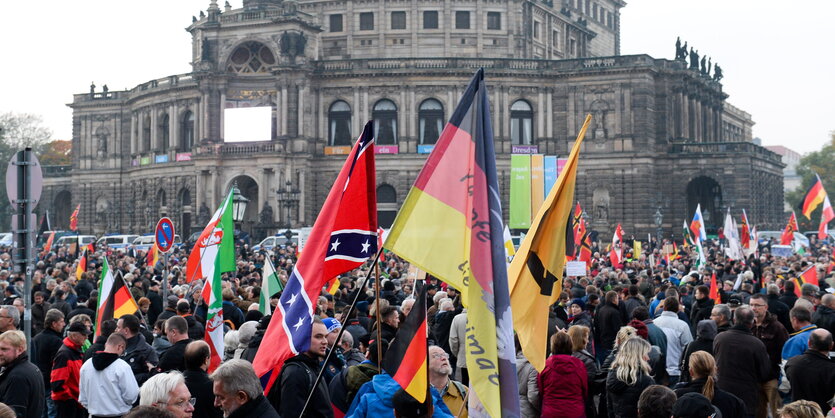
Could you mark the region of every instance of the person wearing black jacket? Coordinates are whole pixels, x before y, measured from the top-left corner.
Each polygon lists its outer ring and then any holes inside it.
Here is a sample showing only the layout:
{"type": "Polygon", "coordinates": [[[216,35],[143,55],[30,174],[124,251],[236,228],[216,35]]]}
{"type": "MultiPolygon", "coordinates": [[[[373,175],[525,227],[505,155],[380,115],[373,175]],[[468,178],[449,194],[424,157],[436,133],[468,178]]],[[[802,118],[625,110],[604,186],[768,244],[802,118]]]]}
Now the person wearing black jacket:
{"type": "Polygon", "coordinates": [[[821,298],[821,303],[817,308],[813,316],[812,321],[819,328],[827,329],[830,333],[835,333],[835,295],[827,294],[821,298]]]}
{"type": "MultiPolygon", "coordinates": [[[[231,418],[241,417],[274,418],[279,418],[279,415],[262,393],[261,385],[252,365],[244,360],[234,359],[221,364],[211,375],[216,404],[219,404],[226,417],[231,418]]],[[[326,407],[330,409],[329,403],[326,407]]]]}
{"type": "Polygon", "coordinates": [[[149,290],[146,294],[146,297],[151,301],[148,313],[148,324],[154,324],[163,310],[163,301],[160,295],[160,282],[153,278],[150,282],[149,290]]]}
{"type": "Polygon", "coordinates": [[[832,397],[833,388],[835,388],[835,363],[827,356],[833,345],[833,338],[831,333],[824,329],[817,329],[811,332],[808,343],[808,349],[804,354],[790,358],[785,366],[785,372],[791,384],[791,393],[792,401],[803,399],[817,402],[823,411],[829,409],[828,402],[832,397]]]}
{"type": "Polygon", "coordinates": [[[134,314],[125,314],[118,320],[116,331],[124,335],[127,340],[127,347],[121,358],[130,365],[139,386],[141,386],[150,376],[150,370],[157,366],[159,360],[156,352],[146,341],[144,335],[140,333],[140,325],[139,320],[134,314]]]}
{"type": "MultiPolygon", "coordinates": [[[[302,415],[302,410],[319,372],[321,358],[326,355],[327,347],[327,328],[317,316],[312,326],[310,348],[305,352],[299,354],[285,361],[279,376],[267,395],[269,401],[282,417],[297,417],[302,415]]],[[[322,378],[316,387],[305,413],[306,417],[333,417],[333,410],[327,386],[322,378]]]]}
{"type": "Polygon", "coordinates": [[[709,287],[700,284],[695,291],[695,301],[692,307],[690,317],[690,323],[691,327],[694,331],[693,335],[695,336],[695,332],[697,325],[700,321],[710,319],[710,315],[714,305],[714,301],[709,296],[709,287]]]}
{"type": "Polygon", "coordinates": [[[214,406],[215,397],[213,391],[213,385],[207,373],[210,362],[211,355],[209,346],[206,342],[202,341],[193,341],[187,345],[184,356],[185,368],[183,375],[187,386],[192,396],[196,398],[193,415],[194,417],[222,418],[223,414],[221,410],[214,406]]]}
{"type": "Polygon", "coordinates": [[[183,317],[175,316],[168,319],[165,324],[165,330],[168,341],[172,343],[171,347],[167,349],[160,359],[157,371],[166,372],[173,370],[184,371],[185,367],[184,359],[186,347],[192,340],[189,338],[187,322],[183,317]]]}
{"type": "Polygon", "coordinates": [[[0,374],[0,401],[10,407],[18,417],[41,417],[45,406],[45,387],[38,368],[30,362],[26,353],[26,342],[25,335],[20,331],[7,331],[0,335],[0,366],[3,370],[0,374]]]}
{"type": "Polygon", "coordinates": [[[774,284],[767,285],[768,311],[777,317],[778,321],[783,325],[786,330],[791,330],[792,328],[789,316],[790,307],[780,300],[779,291],[779,287],[774,284]]]}
{"type": "Polygon", "coordinates": [[[102,321],[100,334],[86,351],[85,351],[83,360],[86,361],[94,356],[98,352],[104,350],[106,342],[109,336],[115,331],[117,322],[113,319],[102,321]]]}
{"type": "Polygon", "coordinates": [[[56,309],[51,309],[46,313],[45,322],[45,329],[32,339],[32,361],[40,371],[42,376],[42,382],[44,389],[44,394],[46,401],[46,408],[54,413],[54,405],[51,398],[51,387],[50,380],[53,360],[57,352],[63,344],[63,329],[65,325],[64,316],[62,312],[56,309]]]}
{"type": "Polygon", "coordinates": [[[718,388],[716,380],[715,363],[713,356],[704,351],[698,351],[693,353],[687,366],[689,375],[692,375],[692,381],[678,386],[675,391],[679,398],[688,393],[697,393],[706,397],[721,412],[723,417],[740,417],[745,416],[745,405],[743,401],[734,395],[718,388]]]}
{"type": "Polygon", "coordinates": [[[618,294],[614,291],[610,291],[605,294],[605,302],[599,309],[594,319],[594,330],[596,334],[596,342],[599,343],[596,357],[599,362],[603,362],[614,346],[615,338],[623,323],[621,313],[618,307],[618,294]]]}

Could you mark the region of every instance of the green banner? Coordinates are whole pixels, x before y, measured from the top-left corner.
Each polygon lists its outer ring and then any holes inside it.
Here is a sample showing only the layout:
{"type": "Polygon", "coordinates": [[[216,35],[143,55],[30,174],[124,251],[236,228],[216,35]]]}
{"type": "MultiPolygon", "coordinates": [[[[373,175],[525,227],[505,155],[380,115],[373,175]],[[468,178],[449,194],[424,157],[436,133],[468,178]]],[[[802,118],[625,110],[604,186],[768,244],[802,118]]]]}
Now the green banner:
{"type": "Polygon", "coordinates": [[[514,229],[530,229],[531,223],[531,155],[515,154],[511,156],[510,202],[509,228],[514,229]]]}
{"type": "Polygon", "coordinates": [[[544,156],[541,154],[535,154],[531,156],[531,203],[532,215],[534,217],[544,202],[544,156]]]}

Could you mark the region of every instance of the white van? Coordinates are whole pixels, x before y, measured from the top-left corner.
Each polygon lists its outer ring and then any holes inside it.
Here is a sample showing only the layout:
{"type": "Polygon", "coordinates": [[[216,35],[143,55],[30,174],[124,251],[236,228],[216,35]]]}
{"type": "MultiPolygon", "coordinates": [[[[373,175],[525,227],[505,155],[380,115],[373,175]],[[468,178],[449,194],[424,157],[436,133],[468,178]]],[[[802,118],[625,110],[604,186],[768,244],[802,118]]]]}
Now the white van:
{"type": "Polygon", "coordinates": [[[57,247],[59,246],[68,247],[72,244],[80,242],[82,246],[92,243],[96,242],[96,237],[91,235],[66,235],[59,238],[55,241],[53,245],[57,247]]]}
{"type": "Polygon", "coordinates": [[[133,242],[140,235],[125,235],[115,234],[113,235],[107,235],[100,238],[96,244],[97,248],[103,248],[105,245],[110,248],[122,251],[125,251],[133,242]]]}

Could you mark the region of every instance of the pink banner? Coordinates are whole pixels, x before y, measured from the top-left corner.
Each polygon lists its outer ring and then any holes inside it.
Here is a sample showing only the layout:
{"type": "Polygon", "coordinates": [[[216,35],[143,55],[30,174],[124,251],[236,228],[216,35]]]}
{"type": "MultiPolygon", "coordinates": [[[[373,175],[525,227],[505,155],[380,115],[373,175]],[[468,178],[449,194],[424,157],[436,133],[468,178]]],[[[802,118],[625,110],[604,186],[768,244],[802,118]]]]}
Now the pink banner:
{"type": "Polygon", "coordinates": [[[375,154],[398,154],[399,152],[399,146],[395,145],[375,145],[375,154]]]}
{"type": "Polygon", "coordinates": [[[192,156],[192,154],[190,153],[177,153],[176,156],[176,161],[190,161],[192,156]]]}

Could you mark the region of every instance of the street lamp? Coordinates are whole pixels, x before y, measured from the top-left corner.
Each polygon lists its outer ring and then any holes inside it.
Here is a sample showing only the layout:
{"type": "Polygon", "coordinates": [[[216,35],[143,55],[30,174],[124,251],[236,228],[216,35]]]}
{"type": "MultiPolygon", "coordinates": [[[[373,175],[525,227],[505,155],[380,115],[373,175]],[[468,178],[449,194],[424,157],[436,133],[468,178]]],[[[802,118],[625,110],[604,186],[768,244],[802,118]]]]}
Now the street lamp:
{"type": "Polygon", "coordinates": [[[244,197],[238,188],[236,183],[237,182],[233,183],[231,192],[233,196],[232,198],[233,214],[233,221],[239,223],[243,221],[245,212],[249,201],[250,200],[244,197]]]}
{"type": "Polygon", "coordinates": [[[277,190],[277,193],[279,202],[284,209],[284,226],[288,229],[292,227],[292,210],[298,203],[300,199],[300,190],[294,187],[291,181],[288,180],[285,184],[283,189],[277,190]]]}
{"type": "Polygon", "coordinates": [[[656,225],[657,244],[660,248],[661,244],[662,233],[662,228],[663,216],[660,210],[660,206],[659,206],[653,216],[655,227],[656,225]]]}

